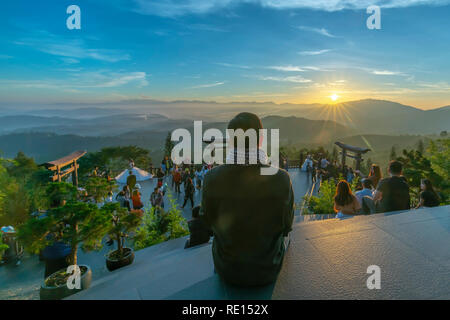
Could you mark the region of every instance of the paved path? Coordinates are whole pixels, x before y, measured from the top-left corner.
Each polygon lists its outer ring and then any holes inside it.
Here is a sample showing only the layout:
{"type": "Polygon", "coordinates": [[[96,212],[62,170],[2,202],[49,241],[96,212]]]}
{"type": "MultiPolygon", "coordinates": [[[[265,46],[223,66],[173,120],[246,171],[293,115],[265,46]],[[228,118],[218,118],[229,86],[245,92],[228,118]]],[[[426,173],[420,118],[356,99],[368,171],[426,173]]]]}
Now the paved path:
{"type": "MultiPolygon", "coordinates": [[[[21,265],[16,267],[7,265],[0,266],[0,299],[39,299],[38,290],[43,279],[44,269],[45,265],[43,261],[39,261],[37,256],[31,256],[26,254],[22,261],[21,265]]],[[[105,245],[102,250],[98,252],[83,253],[80,249],[79,259],[82,263],[90,265],[93,271],[94,279],[102,276],[108,274],[105,265],[104,255],[112,248],[105,245]]],[[[296,204],[300,204],[304,195],[310,186],[306,180],[306,175],[297,169],[291,169],[289,172],[292,182],[295,195],[295,200],[296,204]]],[[[150,195],[156,185],[156,178],[148,181],[140,183],[142,187],[142,199],[146,208],[150,208],[150,195]]],[[[191,217],[191,208],[189,203],[181,213],[188,221],[191,217]]],[[[178,195],[174,193],[174,196],[180,208],[183,203],[184,197],[183,188],[182,193],[178,195]]],[[[201,204],[201,193],[197,190],[194,196],[195,205],[201,204]]],[[[169,203],[165,196],[165,206],[168,207],[169,203]]],[[[170,188],[170,178],[165,179],[170,188]]],[[[297,221],[303,220],[302,217],[297,216],[297,221]]],[[[299,215],[299,209],[295,212],[299,215]]]]}

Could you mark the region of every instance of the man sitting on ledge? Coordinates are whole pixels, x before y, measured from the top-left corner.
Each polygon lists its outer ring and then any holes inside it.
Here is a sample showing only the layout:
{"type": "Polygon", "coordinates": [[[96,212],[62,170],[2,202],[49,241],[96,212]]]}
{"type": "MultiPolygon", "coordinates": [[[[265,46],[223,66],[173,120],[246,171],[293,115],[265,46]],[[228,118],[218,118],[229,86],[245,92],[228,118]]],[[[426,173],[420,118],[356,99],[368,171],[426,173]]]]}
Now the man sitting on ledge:
{"type": "MultiPolygon", "coordinates": [[[[239,149],[235,138],[234,149],[227,157],[227,164],[221,165],[208,172],[204,179],[201,208],[204,220],[212,229],[214,236],[212,251],[215,269],[219,276],[228,283],[240,286],[254,286],[270,284],[275,281],[281,268],[284,255],[288,242],[288,235],[292,228],[294,209],[294,197],[291,181],[287,172],[280,169],[273,175],[261,175],[261,166],[270,167],[267,163],[267,157],[264,151],[256,147],[250,148],[249,138],[245,145],[245,149],[239,149]],[[235,161],[237,158],[246,159],[245,165],[235,161]],[[255,159],[259,160],[257,164],[251,164],[255,159]],[[230,158],[235,160],[230,164],[230,158]]],[[[240,113],[229,122],[228,129],[256,130],[258,147],[260,147],[263,137],[259,137],[259,130],[263,126],[257,115],[250,113],[240,113]]]]}
{"type": "Polygon", "coordinates": [[[362,201],[364,213],[378,213],[405,210],[410,210],[410,200],[409,187],[406,179],[402,174],[402,170],[403,168],[401,162],[393,160],[389,163],[388,170],[390,176],[379,181],[377,188],[374,194],[373,198],[365,196],[362,201]]]}

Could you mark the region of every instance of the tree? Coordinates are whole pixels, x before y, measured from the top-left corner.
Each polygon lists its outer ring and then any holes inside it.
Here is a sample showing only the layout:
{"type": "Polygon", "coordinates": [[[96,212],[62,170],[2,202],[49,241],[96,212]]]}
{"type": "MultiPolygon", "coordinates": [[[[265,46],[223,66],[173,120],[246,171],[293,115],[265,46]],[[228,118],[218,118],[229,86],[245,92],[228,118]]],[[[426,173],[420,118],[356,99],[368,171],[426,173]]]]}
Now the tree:
{"type": "Polygon", "coordinates": [[[106,178],[100,177],[89,177],[86,182],[84,186],[89,196],[93,198],[96,203],[100,203],[104,201],[112,191],[113,192],[117,190],[117,184],[113,181],[109,182],[106,178]]]}
{"type": "Polygon", "coordinates": [[[52,182],[47,186],[46,190],[46,194],[48,201],[50,207],[57,207],[62,205],[66,202],[76,200],[77,196],[77,189],[74,185],[64,182],[52,182]]]}
{"type": "Polygon", "coordinates": [[[117,258],[123,258],[123,245],[124,239],[140,225],[142,218],[142,211],[138,210],[134,210],[130,212],[125,208],[121,207],[119,203],[106,203],[101,209],[104,213],[110,217],[111,224],[108,232],[111,238],[115,240],[118,246],[117,253],[117,258]]]}
{"type": "Polygon", "coordinates": [[[448,134],[447,131],[443,130],[445,131],[441,131],[440,136],[440,137],[444,138],[447,137],[448,134]]]}
{"type": "Polygon", "coordinates": [[[165,156],[166,156],[170,157],[171,155],[172,150],[175,144],[174,143],[171,139],[171,133],[170,131],[167,135],[165,142],[165,150],[164,148],[165,156]]]}
{"type": "Polygon", "coordinates": [[[422,154],[424,154],[425,149],[423,140],[421,139],[418,141],[417,150],[418,151],[422,154]]]}
{"type": "Polygon", "coordinates": [[[429,157],[431,162],[431,166],[438,175],[442,177],[441,185],[436,186],[441,189],[441,193],[443,197],[443,202],[447,204],[450,194],[450,138],[431,141],[428,149],[429,157]]]}
{"type": "Polygon", "coordinates": [[[432,167],[439,175],[443,177],[443,180],[449,182],[450,180],[450,139],[441,139],[434,141],[430,141],[430,144],[428,150],[430,157],[432,167]]]}
{"type": "Polygon", "coordinates": [[[45,216],[29,219],[19,230],[19,238],[27,250],[33,253],[37,253],[41,250],[57,241],[61,241],[70,245],[71,249],[70,261],[73,266],[78,264],[77,254],[79,246],[86,251],[98,249],[102,248],[101,241],[108,231],[110,215],[99,209],[97,205],[74,201],[71,201],[62,206],[48,210],[45,216]],[[54,234],[59,235],[56,237],[46,237],[50,234],[54,234]]]}
{"type": "Polygon", "coordinates": [[[397,157],[396,149],[395,146],[392,146],[390,154],[390,160],[395,160],[397,157]]]}
{"type": "Polygon", "coordinates": [[[2,242],[2,238],[0,236],[0,262],[2,259],[3,253],[8,249],[8,245],[7,245],[2,242]]]}
{"type": "Polygon", "coordinates": [[[8,169],[9,174],[16,178],[20,180],[24,180],[31,176],[34,172],[38,170],[38,166],[32,158],[27,157],[22,151],[18,152],[15,158],[13,159],[12,164],[8,169]]]}

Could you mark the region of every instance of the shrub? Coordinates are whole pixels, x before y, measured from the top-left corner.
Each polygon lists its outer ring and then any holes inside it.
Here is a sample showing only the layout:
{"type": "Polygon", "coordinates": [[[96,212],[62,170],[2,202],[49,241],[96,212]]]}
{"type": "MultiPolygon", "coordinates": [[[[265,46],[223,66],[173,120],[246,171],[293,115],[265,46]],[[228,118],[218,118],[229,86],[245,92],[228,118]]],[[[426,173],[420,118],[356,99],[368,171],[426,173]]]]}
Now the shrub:
{"type": "Polygon", "coordinates": [[[4,244],[0,235],[0,261],[1,261],[3,254],[4,253],[7,248],[8,250],[8,245],[4,244]]]}
{"type": "Polygon", "coordinates": [[[333,210],[334,202],[335,186],[332,180],[326,180],[321,183],[320,191],[318,196],[306,196],[304,197],[308,204],[304,213],[302,214],[330,214],[334,213],[334,208],[333,210]]]}
{"type": "Polygon", "coordinates": [[[137,229],[133,245],[135,250],[141,249],[169,240],[174,239],[188,235],[189,233],[186,221],[181,214],[181,212],[177,207],[176,201],[173,198],[171,193],[168,194],[169,204],[169,210],[166,211],[161,208],[157,208],[153,207],[144,214],[143,224],[137,229]]]}
{"type": "Polygon", "coordinates": [[[100,210],[104,212],[111,219],[110,228],[108,232],[111,238],[117,242],[118,247],[117,251],[117,255],[119,258],[123,257],[123,243],[125,238],[138,227],[142,220],[142,211],[138,210],[134,210],[130,212],[125,208],[121,207],[119,203],[106,203],[100,210]]]}

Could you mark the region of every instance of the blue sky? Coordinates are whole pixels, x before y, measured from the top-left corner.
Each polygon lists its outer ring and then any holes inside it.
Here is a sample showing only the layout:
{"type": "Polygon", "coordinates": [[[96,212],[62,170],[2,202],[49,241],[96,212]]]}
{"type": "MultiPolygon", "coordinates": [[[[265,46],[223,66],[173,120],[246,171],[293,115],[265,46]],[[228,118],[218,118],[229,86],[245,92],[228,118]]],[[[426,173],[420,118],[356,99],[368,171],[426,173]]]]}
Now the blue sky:
{"type": "Polygon", "coordinates": [[[134,99],[242,101],[266,101],[300,103],[330,102],[333,95],[340,101],[370,98],[391,100],[423,108],[439,107],[450,104],[450,0],[386,0],[382,1],[350,0],[183,0],[176,1],[125,0],[58,0],[24,1],[3,1],[0,13],[0,100],[1,104],[112,101],[134,99]],[[366,26],[366,8],[373,3],[381,6],[381,30],[369,30],[366,26]],[[73,3],[81,8],[81,30],[68,30],[66,26],[66,8],[73,3]]]}

